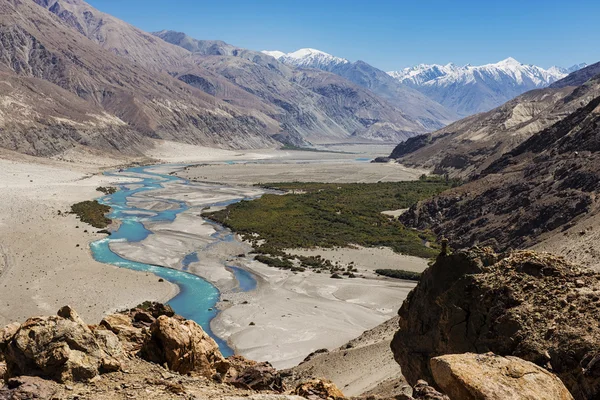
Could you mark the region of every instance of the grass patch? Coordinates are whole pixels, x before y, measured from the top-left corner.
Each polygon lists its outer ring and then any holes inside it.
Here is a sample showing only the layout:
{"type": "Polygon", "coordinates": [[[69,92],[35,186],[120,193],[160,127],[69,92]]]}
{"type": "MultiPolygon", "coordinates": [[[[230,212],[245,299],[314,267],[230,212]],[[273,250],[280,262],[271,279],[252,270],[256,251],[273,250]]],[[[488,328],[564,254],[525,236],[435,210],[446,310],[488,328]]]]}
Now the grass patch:
{"type": "Polygon", "coordinates": [[[417,272],[401,270],[387,269],[375,269],[376,274],[393,278],[399,279],[419,281],[422,273],[417,272]]]}
{"type": "MultiPolygon", "coordinates": [[[[385,183],[353,184],[321,183],[284,183],[270,184],[264,187],[291,192],[285,195],[265,194],[259,199],[232,204],[223,210],[204,214],[204,216],[230,228],[252,243],[257,253],[285,258],[284,248],[344,247],[353,244],[369,247],[387,246],[399,253],[428,258],[434,256],[439,252],[434,235],[406,228],[398,221],[382,214],[381,211],[407,208],[419,201],[435,195],[451,187],[455,182],[437,178],[424,177],[417,181],[385,183]],[[425,247],[424,241],[430,242],[433,248],[425,247]]],[[[301,260],[307,268],[319,263],[321,267],[329,267],[316,260],[301,260]]]]}
{"type": "Polygon", "coordinates": [[[95,200],[93,201],[85,201],[71,205],[71,212],[77,215],[81,221],[99,229],[106,228],[112,221],[104,215],[110,211],[110,207],[99,203],[99,202],[95,200]]]}

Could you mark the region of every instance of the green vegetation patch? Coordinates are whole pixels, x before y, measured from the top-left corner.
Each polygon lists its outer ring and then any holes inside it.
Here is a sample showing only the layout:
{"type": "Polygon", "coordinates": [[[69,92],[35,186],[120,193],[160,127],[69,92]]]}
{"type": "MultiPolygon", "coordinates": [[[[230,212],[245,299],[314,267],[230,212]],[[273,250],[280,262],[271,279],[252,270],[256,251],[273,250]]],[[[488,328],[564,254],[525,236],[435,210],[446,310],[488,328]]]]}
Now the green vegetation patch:
{"type": "Polygon", "coordinates": [[[422,273],[417,272],[401,270],[387,269],[375,269],[376,274],[393,278],[399,279],[419,281],[422,273]]]}
{"type": "MultiPolygon", "coordinates": [[[[289,192],[285,195],[265,194],[259,199],[232,204],[222,211],[203,214],[208,218],[225,225],[251,242],[258,253],[285,258],[284,248],[343,247],[353,244],[369,247],[387,246],[399,253],[428,258],[436,255],[439,251],[432,234],[420,232],[407,228],[397,220],[381,214],[382,211],[408,208],[417,202],[435,195],[451,187],[454,182],[436,178],[423,177],[418,181],[386,183],[352,184],[320,183],[284,183],[270,184],[264,187],[289,192]],[[427,240],[433,248],[423,245],[427,240]]],[[[304,260],[303,265],[310,267],[311,260],[304,260]]]]}
{"type": "Polygon", "coordinates": [[[97,228],[106,228],[112,221],[104,215],[110,211],[110,207],[99,203],[96,199],[93,201],[85,201],[71,205],[71,212],[77,215],[82,222],[87,223],[97,228]]]}
{"type": "Polygon", "coordinates": [[[116,193],[117,189],[116,187],[109,186],[105,187],[103,186],[99,186],[101,187],[97,187],[96,190],[105,194],[106,195],[110,195],[116,193]]]}

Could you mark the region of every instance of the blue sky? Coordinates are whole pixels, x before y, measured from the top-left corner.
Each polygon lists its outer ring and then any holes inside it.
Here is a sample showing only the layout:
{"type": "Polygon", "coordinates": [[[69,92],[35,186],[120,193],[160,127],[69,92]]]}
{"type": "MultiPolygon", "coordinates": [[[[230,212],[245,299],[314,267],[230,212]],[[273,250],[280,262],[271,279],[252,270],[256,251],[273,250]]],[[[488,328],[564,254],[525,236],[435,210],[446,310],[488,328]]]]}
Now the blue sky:
{"type": "Polygon", "coordinates": [[[524,63],[548,67],[552,65],[569,66],[581,62],[600,62],[600,47],[597,42],[600,32],[600,1],[574,0],[570,1],[538,0],[463,0],[448,1],[338,0],[211,0],[87,0],[95,7],[118,17],[147,31],[166,29],[181,31],[200,39],[220,39],[238,46],[256,50],[279,50],[287,52],[304,47],[316,48],[354,61],[360,59],[384,70],[393,70],[421,63],[481,64],[498,61],[511,56],[524,63]]]}

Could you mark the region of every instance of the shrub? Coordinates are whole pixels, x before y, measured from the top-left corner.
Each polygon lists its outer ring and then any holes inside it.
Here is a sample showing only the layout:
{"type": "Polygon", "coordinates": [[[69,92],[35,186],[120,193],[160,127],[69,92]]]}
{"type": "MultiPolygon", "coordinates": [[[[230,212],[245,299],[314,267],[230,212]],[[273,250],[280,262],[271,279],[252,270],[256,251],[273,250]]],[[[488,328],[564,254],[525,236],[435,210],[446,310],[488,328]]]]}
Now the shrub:
{"type": "Polygon", "coordinates": [[[421,273],[410,271],[390,269],[375,269],[376,274],[393,278],[399,279],[419,281],[421,276],[421,273]]]}
{"type": "Polygon", "coordinates": [[[76,214],[81,221],[89,224],[97,228],[106,228],[112,221],[104,215],[110,211],[110,207],[99,203],[99,202],[95,200],[93,201],[86,201],[75,204],[71,206],[71,213],[76,214]]]}

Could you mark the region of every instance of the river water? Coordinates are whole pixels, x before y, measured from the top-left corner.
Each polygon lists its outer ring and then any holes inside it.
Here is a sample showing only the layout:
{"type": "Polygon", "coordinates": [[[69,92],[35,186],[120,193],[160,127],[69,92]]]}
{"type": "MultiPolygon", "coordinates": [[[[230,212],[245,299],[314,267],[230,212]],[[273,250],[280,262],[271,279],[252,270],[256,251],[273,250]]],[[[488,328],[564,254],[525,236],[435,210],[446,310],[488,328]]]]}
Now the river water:
{"type": "MultiPolygon", "coordinates": [[[[201,256],[195,252],[184,256],[182,262],[183,271],[134,261],[122,257],[111,250],[110,243],[117,241],[140,242],[152,234],[142,223],[147,222],[157,222],[166,223],[173,222],[177,215],[189,209],[184,201],[160,199],[168,205],[166,210],[143,209],[132,205],[130,201],[132,197],[142,192],[159,189],[166,183],[177,181],[188,186],[193,184],[179,177],[163,174],[153,171],[153,167],[136,167],[117,172],[104,173],[107,175],[121,178],[126,177],[132,178],[132,182],[116,184],[119,189],[116,193],[102,197],[98,201],[113,208],[108,218],[120,221],[120,226],[107,237],[92,243],[91,248],[93,256],[97,261],[133,270],[149,272],[179,286],[179,294],[168,302],[176,313],[199,324],[218,344],[224,356],[233,355],[233,350],[210,330],[210,322],[218,313],[215,306],[221,296],[218,289],[210,283],[196,275],[186,272],[190,264],[199,261],[201,256]]],[[[223,265],[232,272],[238,281],[239,290],[248,291],[256,288],[256,282],[251,274],[240,268],[223,265]]],[[[214,226],[216,231],[213,236],[215,243],[234,240],[231,232],[220,226],[214,226]]],[[[226,202],[229,204],[243,199],[242,198],[226,202]]]]}

